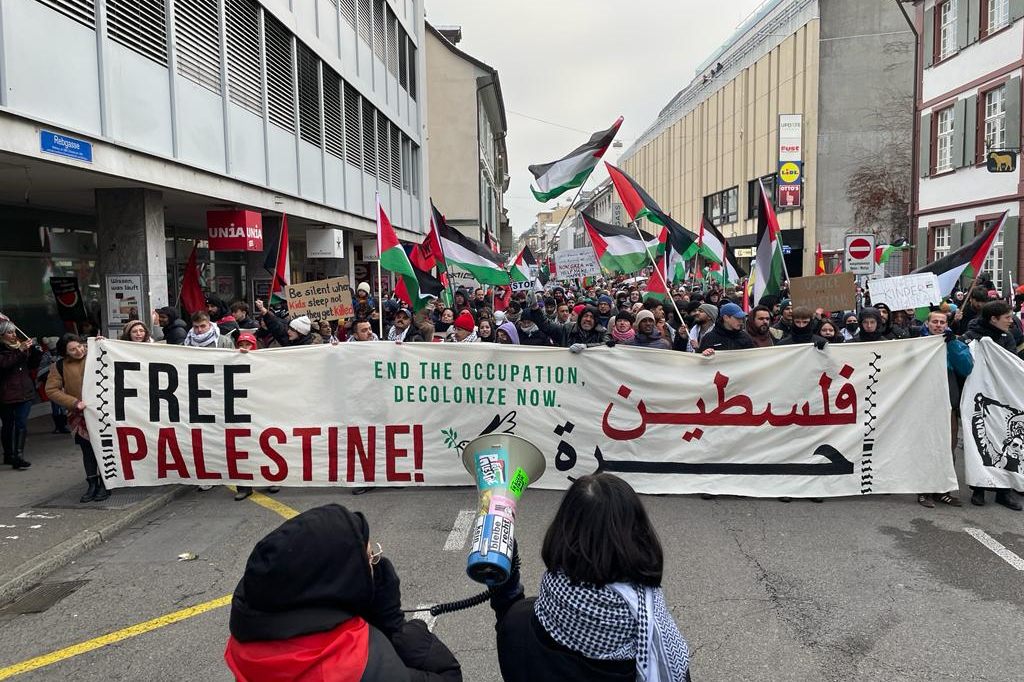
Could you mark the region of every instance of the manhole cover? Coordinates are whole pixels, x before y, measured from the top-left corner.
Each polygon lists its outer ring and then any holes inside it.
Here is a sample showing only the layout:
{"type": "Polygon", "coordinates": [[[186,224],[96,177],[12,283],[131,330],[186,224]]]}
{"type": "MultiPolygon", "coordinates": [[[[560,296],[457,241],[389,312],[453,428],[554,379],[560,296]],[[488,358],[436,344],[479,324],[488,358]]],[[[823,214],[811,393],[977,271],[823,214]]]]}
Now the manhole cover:
{"type": "Polygon", "coordinates": [[[0,609],[0,621],[9,620],[19,615],[43,613],[55,604],[69,595],[88,582],[87,580],[77,580],[64,582],[43,584],[36,587],[0,609]]]}
{"type": "Polygon", "coordinates": [[[82,503],[78,501],[87,488],[82,484],[68,489],[53,497],[34,505],[35,508],[91,509],[110,510],[121,510],[146,499],[153,494],[154,488],[129,488],[112,490],[109,498],[100,502],[82,503]]]}

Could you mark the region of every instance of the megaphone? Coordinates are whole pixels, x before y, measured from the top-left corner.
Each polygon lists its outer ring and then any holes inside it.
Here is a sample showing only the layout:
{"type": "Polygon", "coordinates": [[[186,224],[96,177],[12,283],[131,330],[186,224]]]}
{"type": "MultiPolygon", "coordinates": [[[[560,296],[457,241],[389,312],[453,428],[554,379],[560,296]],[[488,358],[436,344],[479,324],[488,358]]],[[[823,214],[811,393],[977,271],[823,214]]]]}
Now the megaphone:
{"type": "Polygon", "coordinates": [[[526,439],[510,434],[492,434],[478,437],[467,444],[463,451],[463,463],[468,472],[475,477],[480,503],[474,527],[470,552],[467,559],[467,574],[473,580],[490,586],[499,585],[507,581],[512,569],[512,562],[516,505],[527,485],[539,479],[547,468],[544,457],[538,448],[526,439]]]}

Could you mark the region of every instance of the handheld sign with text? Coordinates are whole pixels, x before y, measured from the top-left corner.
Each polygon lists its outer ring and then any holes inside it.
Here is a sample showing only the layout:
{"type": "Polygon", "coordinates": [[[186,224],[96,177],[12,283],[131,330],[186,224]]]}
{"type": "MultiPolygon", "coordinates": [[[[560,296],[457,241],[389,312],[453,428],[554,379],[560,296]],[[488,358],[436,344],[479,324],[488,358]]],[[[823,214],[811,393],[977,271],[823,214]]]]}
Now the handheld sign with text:
{"type": "Polygon", "coordinates": [[[872,304],[884,303],[894,310],[905,310],[934,305],[941,302],[942,297],[937,276],[933,273],[923,273],[881,279],[870,281],[870,295],[872,304]]]}
{"type": "Polygon", "coordinates": [[[88,317],[84,302],[81,293],[77,277],[51,277],[49,281],[57,306],[57,311],[61,320],[67,322],[76,322],[85,321],[88,317]]]}
{"type": "Polygon", "coordinates": [[[794,305],[808,307],[812,309],[821,308],[828,311],[850,310],[855,309],[856,299],[855,279],[853,273],[840,273],[838,274],[791,278],[790,283],[791,298],[794,305]]]}
{"type": "Polygon", "coordinates": [[[556,269],[558,278],[564,281],[578,279],[591,276],[597,276],[601,274],[600,266],[597,261],[592,248],[578,248],[580,249],[560,250],[555,252],[556,269]]]}
{"type": "Polygon", "coordinates": [[[351,292],[348,277],[338,277],[288,285],[286,291],[289,315],[293,318],[305,315],[312,321],[333,320],[351,318],[354,314],[351,292]]]}

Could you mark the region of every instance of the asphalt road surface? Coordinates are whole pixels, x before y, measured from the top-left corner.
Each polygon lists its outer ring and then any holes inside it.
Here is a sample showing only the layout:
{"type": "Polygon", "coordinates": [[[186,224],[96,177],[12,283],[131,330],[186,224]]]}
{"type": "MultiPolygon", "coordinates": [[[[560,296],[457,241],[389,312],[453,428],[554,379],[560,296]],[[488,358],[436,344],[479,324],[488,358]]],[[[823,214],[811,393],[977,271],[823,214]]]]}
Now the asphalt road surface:
{"type": "MultiPolygon", "coordinates": [[[[1013,556],[1024,556],[1023,515],[997,506],[923,509],[911,495],[785,503],[767,499],[644,496],[666,550],[666,594],[673,614],[692,648],[694,680],[1021,680],[1024,676],[1024,565],[1013,566],[1013,556]],[[977,538],[990,538],[1011,553],[1000,556],[977,538]]],[[[283,520],[271,500],[300,511],[334,501],[366,513],[374,536],[398,568],[406,608],[466,597],[479,591],[464,575],[468,528],[464,522],[477,502],[473,488],[374,490],[358,497],[340,489],[286,490],[273,497],[234,502],[229,491],[191,492],[50,577],[46,582],[83,581],[76,590],[41,613],[0,617],[0,680],[10,674],[11,665],[223,597],[233,590],[253,543],[283,520]],[[194,561],[177,560],[185,551],[198,555],[194,561]]],[[[230,680],[222,656],[227,633],[228,606],[217,606],[165,626],[161,620],[143,627],[144,632],[79,655],[58,654],[45,659],[43,667],[12,677],[26,681],[80,679],[125,680],[230,680]]],[[[433,629],[457,653],[467,681],[498,681],[492,614],[486,605],[438,618],[433,629]]],[[[523,579],[528,594],[534,594],[542,572],[539,545],[562,493],[530,490],[522,500],[517,533],[524,562],[523,579]]]]}

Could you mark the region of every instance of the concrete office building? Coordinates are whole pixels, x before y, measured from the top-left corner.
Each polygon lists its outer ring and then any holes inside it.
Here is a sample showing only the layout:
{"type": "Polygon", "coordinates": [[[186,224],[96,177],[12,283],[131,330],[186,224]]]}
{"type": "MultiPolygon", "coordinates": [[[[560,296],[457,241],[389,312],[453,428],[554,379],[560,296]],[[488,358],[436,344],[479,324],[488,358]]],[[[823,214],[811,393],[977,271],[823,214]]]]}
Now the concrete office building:
{"type": "Polygon", "coordinates": [[[364,262],[363,238],[374,244],[376,192],[403,237],[420,240],[425,222],[427,180],[420,153],[424,120],[421,0],[20,0],[0,3],[0,310],[18,320],[27,332],[41,336],[61,332],[48,285],[50,275],[75,275],[104,328],[108,328],[107,274],[142,276],[144,290],[134,311],[145,319],[151,308],[176,302],[182,269],[196,239],[209,291],[223,299],[250,299],[269,279],[262,252],[209,252],[205,247],[208,209],[247,209],[264,214],[265,248],[276,242],[280,215],[288,214],[292,282],[343,273],[362,280],[376,272],[364,262]],[[330,258],[306,258],[306,233],[328,226],[342,231],[343,250],[330,258]]]}
{"type": "Polygon", "coordinates": [[[911,176],[913,61],[914,37],[896,3],[890,0],[767,0],[696,71],[694,78],[671,99],[655,121],[623,155],[619,164],[654,196],[664,209],[695,230],[703,214],[720,227],[744,264],[752,256],[756,237],[758,179],[774,194],[781,145],[802,162],[801,207],[789,208],[783,200],[778,211],[791,276],[812,272],[815,244],[820,241],[826,250],[843,248],[845,234],[856,231],[877,232],[881,239],[907,235],[911,176]],[[794,141],[779,140],[780,115],[801,114],[802,131],[794,141]],[[891,179],[897,187],[880,207],[872,206],[870,194],[891,179]]]}
{"type": "Polygon", "coordinates": [[[1021,95],[1024,54],[1024,3],[1017,0],[945,0],[913,3],[920,36],[918,110],[916,235],[914,256],[917,265],[923,265],[954,251],[1007,211],[1008,218],[983,267],[999,289],[1021,282],[1024,249],[1018,234],[1024,202],[1024,178],[1019,164],[1014,172],[990,173],[986,167],[989,154],[1001,155],[1005,150],[1020,151],[1022,118],[1021,95]]]}
{"type": "Polygon", "coordinates": [[[507,123],[499,76],[495,69],[458,48],[462,35],[461,27],[454,26],[437,28],[427,23],[425,37],[427,87],[429,92],[427,133],[429,142],[429,169],[432,180],[431,197],[450,225],[469,237],[486,243],[488,234],[499,242],[501,252],[509,253],[512,247],[512,235],[504,203],[504,194],[509,185],[508,159],[506,147],[507,123]]]}

